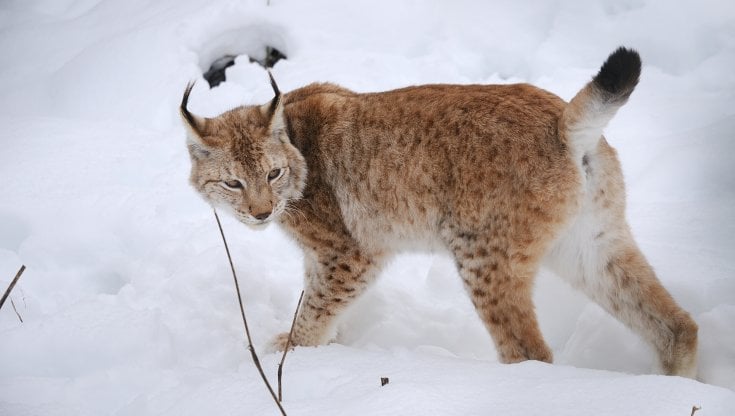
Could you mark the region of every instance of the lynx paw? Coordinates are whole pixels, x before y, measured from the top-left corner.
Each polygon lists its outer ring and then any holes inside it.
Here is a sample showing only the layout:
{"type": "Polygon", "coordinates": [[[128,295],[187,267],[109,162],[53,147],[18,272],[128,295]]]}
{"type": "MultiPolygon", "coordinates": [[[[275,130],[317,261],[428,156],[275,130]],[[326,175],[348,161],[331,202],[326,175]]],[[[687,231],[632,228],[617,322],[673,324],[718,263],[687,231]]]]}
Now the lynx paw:
{"type": "MultiPolygon", "coordinates": [[[[270,343],[268,348],[269,352],[281,352],[285,350],[288,343],[289,333],[285,332],[277,335],[270,343]]],[[[293,338],[289,349],[294,349],[293,338]]]]}

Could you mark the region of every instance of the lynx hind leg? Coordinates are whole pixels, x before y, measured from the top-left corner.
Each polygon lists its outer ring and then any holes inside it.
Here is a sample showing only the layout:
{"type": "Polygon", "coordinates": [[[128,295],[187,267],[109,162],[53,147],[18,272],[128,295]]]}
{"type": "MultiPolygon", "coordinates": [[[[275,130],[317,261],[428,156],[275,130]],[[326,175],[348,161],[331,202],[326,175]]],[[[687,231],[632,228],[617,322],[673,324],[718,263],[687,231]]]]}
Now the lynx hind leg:
{"type": "Polygon", "coordinates": [[[686,311],[680,308],[660,282],[633,239],[625,217],[625,193],[620,165],[613,149],[602,138],[596,151],[588,153],[582,161],[585,175],[585,194],[579,214],[570,226],[556,242],[546,258],[550,266],[562,277],[568,280],[608,312],[641,336],[654,347],[658,354],[662,370],[668,375],[679,375],[694,378],[696,374],[697,336],[698,327],[686,311]]]}
{"type": "Polygon", "coordinates": [[[540,255],[531,253],[517,253],[509,256],[506,248],[491,244],[490,239],[473,234],[461,233],[449,239],[449,247],[455,257],[460,275],[475,307],[480,317],[493,338],[501,363],[511,363],[529,360],[552,362],[553,355],[543,338],[538,325],[532,300],[532,286],[540,255]]]}
{"type": "Polygon", "coordinates": [[[623,231],[606,230],[593,232],[587,241],[567,237],[549,254],[550,263],[558,274],[569,281],[608,312],[642,337],[656,349],[663,372],[669,375],[678,375],[692,378],[696,377],[697,333],[698,327],[686,311],[680,308],[660,282],[633,240],[626,226],[623,231]]]}
{"type": "Polygon", "coordinates": [[[679,306],[658,280],[652,268],[633,242],[629,241],[625,246],[619,249],[608,259],[601,277],[605,280],[608,288],[601,304],[612,310],[613,315],[638,332],[656,348],[662,370],[667,374],[695,378],[697,370],[697,338],[698,326],[686,311],[679,306]]]}
{"type": "MultiPolygon", "coordinates": [[[[291,346],[316,346],[328,343],[338,315],[368,288],[377,275],[378,268],[375,258],[362,254],[359,249],[343,246],[338,250],[324,250],[319,253],[308,253],[305,257],[305,282],[304,297],[294,325],[291,346]]],[[[271,344],[272,350],[281,351],[285,349],[289,333],[278,334],[271,344]]]]}

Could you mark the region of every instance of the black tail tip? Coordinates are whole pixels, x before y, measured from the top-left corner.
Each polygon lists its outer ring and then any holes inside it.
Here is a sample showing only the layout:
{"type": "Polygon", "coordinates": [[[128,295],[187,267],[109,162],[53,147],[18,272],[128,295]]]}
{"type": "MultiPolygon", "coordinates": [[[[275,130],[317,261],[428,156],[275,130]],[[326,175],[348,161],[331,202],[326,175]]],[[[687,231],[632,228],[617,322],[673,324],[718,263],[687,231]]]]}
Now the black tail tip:
{"type": "Polygon", "coordinates": [[[603,90],[616,96],[621,96],[621,98],[626,98],[631,94],[639,79],[641,71],[641,60],[639,54],[634,50],[620,47],[610,55],[602,66],[599,72],[593,80],[596,85],[603,90]]]}

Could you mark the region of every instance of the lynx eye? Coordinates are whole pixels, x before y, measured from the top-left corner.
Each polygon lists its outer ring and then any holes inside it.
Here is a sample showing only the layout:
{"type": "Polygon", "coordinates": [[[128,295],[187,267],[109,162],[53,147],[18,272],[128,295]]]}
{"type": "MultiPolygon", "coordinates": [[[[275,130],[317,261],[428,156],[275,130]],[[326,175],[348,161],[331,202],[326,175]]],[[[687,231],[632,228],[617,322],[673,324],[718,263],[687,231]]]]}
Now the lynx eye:
{"type": "Polygon", "coordinates": [[[269,172],[267,177],[269,181],[272,181],[278,178],[281,174],[283,170],[284,169],[278,168],[274,168],[269,172]]]}
{"type": "Polygon", "coordinates": [[[233,189],[242,189],[243,185],[240,181],[236,180],[230,180],[229,181],[225,181],[221,182],[228,188],[233,189]]]}

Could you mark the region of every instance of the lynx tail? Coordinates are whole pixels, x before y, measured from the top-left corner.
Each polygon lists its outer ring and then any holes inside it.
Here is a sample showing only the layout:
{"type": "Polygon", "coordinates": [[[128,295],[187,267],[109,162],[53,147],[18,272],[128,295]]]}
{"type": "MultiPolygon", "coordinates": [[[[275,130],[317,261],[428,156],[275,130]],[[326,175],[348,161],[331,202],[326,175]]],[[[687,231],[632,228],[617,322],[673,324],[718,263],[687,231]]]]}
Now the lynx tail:
{"type": "Polygon", "coordinates": [[[614,116],[620,107],[626,103],[638,82],[641,71],[641,62],[639,54],[634,50],[620,47],[608,57],[598,73],[570,102],[566,108],[560,120],[560,132],[567,137],[568,142],[577,153],[580,159],[589,151],[595,148],[602,134],[603,129],[614,116]]]}

